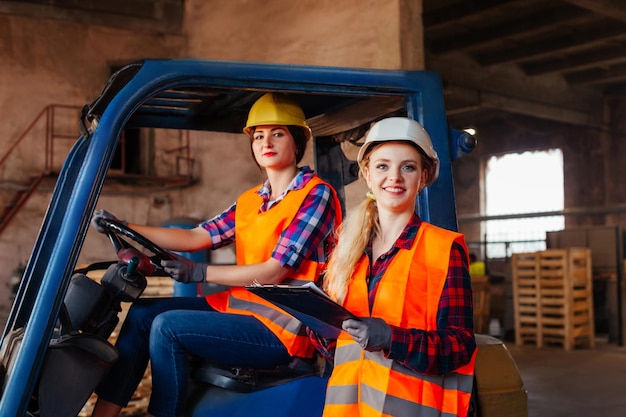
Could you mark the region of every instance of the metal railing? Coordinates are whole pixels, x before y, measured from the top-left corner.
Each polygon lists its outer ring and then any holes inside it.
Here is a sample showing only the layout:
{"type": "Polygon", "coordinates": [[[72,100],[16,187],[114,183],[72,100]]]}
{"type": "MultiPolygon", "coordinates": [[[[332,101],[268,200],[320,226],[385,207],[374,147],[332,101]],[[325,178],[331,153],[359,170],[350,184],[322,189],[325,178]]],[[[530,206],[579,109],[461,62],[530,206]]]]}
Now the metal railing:
{"type": "MultiPolygon", "coordinates": [[[[459,224],[480,223],[488,221],[518,219],[543,218],[557,216],[590,216],[616,214],[626,214],[626,204],[618,203],[613,205],[588,207],[568,208],[561,210],[548,211],[528,213],[521,213],[501,215],[483,215],[477,214],[463,215],[459,215],[458,220],[459,224]]],[[[470,252],[474,251],[479,257],[486,260],[491,259],[509,259],[513,253],[540,250],[545,249],[546,239],[506,239],[490,240],[484,233],[479,241],[473,240],[468,240],[467,243],[470,252]],[[504,256],[494,256],[493,250],[489,250],[495,246],[503,246],[502,250],[496,251],[500,254],[504,252],[504,256]],[[521,247],[525,249],[515,249],[516,246],[521,247]]],[[[548,232],[553,230],[543,230],[548,232]]]]}
{"type": "MultiPolygon", "coordinates": [[[[63,132],[59,132],[59,121],[57,117],[60,111],[71,111],[74,116],[72,120],[78,120],[79,113],[82,107],[78,106],[58,104],[50,104],[42,110],[10,145],[0,159],[0,167],[4,166],[8,159],[18,147],[29,135],[36,127],[45,122],[44,163],[41,171],[44,174],[50,174],[54,168],[54,140],[59,138],[66,139],[70,138],[77,139],[77,133],[71,134],[67,131],[63,132]]],[[[67,125],[60,128],[67,129],[67,125]]]]}

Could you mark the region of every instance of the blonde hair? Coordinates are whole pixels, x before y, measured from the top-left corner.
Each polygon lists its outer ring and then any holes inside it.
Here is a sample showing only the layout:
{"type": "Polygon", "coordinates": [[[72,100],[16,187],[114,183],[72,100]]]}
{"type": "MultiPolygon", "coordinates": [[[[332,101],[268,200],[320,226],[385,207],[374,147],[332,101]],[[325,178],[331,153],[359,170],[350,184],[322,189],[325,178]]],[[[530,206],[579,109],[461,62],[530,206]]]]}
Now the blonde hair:
{"type": "MultiPolygon", "coordinates": [[[[338,230],[337,243],[331,254],[324,283],[324,290],[337,302],[342,304],[347,293],[347,289],[357,264],[368,246],[371,238],[380,234],[378,211],[375,200],[368,197],[347,215],[338,230]]],[[[375,146],[367,150],[360,162],[360,175],[363,176],[363,170],[369,163],[371,151],[375,146]]]]}
{"type": "Polygon", "coordinates": [[[348,286],[357,263],[363,254],[371,238],[379,234],[380,230],[378,219],[378,211],[374,200],[367,198],[347,215],[338,232],[338,240],[330,258],[324,284],[326,292],[337,302],[342,304],[345,298],[348,286]]]}

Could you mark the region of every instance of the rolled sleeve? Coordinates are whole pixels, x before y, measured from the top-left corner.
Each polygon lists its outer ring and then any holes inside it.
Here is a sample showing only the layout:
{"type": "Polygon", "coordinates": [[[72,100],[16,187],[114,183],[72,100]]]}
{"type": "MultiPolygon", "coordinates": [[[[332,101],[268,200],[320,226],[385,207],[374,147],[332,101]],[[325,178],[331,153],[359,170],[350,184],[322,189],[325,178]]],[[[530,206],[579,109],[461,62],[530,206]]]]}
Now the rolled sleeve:
{"type": "Polygon", "coordinates": [[[230,206],[230,207],[220,214],[199,224],[199,226],[206,230],[210,235],[213,249],[216,249],[227,246],[235,241],[235,224],[236,202],[230,206]]]}

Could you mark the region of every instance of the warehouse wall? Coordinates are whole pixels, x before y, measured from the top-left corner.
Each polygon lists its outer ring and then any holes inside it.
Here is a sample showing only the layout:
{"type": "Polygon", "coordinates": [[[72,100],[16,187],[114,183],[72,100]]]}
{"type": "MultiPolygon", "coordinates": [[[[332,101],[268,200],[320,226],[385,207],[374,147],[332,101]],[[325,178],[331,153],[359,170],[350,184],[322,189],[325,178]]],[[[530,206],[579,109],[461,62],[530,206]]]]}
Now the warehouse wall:
{"type": "MultiPolygon", "coordinates": [[[[94,25],[87,25],[65,20],[41,17],[33,18],[22,15],[0,14],[0,155],[4,154],[43,110],[51,104],[81,106],[91,101],[99,94],[109,76],[112,66],[133,61],[145,56],[162,57],[176,56],[186,43],[184,37],[175,35],[160,37],[151,33],[94,25]]],[[[10,292],[6,288],[14,271],[25,264],[29,256],[50,198],[52,184],[40,187],[0,236],[0,289],[0,307],[7,305],[10,292]]],[[[2,175],[2,204],[6,204],[18,184],[32,175],[42,173],[43,167],[46,128],[44,115],[0,168],[2,175]]],[[[78,138],[78,112],[74,110],[70,121],[66,120],[61,128],[68,134],[78,138]]],[[[99,242],[110,256],[113,250],[99,242]]],[[[67,149],[72,141],[70,140],[61,145],[67,149]]]]}
{"type": "MultiPolygon", "coordinates": [[[[603,129],[593,129],[511,116],[499,121],[476,125],[477,133],[477,145],[474,151],[454,163],[453,167],[459,219],[459,228],[469,242],[482,242],[480,223],[463,221],[467,217],[481,213],[481,199],[484,195],[481,181],[484,164],[489,157],[500,154],[557,148],[562,149],[564,162],[564,201],[566,209],[578,209],[582,212],[593,212],[589,214],[564,216],[566,229],[599,226],[624,226],[626,222],[625,210],[613,211],[626,204],[626,195],[623,178],[626,173],[623,161],[625,124],[621,115],[626,109],[624,100],[614,99],[607,103],[605,110],[607,123],[603,129]]],[[[514,328],[511,265],[509,259],[488,260],[487,266],[492,279],[491,286],[491,316],[500,320],[505,335],[512,338],[514,328]]],[[[616,341],[617,316],[617,295],[615,286],[607,286],[605,276],[594,284],[596,309],[596,332],[603,333],[609,328],[611,342],[616,341]]],[[[608,240],[599,246],[610,253],[600,255],[604,257],[614,257],[615,249],[608,240]]],[[[523,178],[533,167],[529,166],[517,173],[523,178]]],[[[617,265],[613,265],[612,272],[617,272],[617,265]]],[[[543,186],[535,183],[537,190],[543,186]]],[[[606,270],[606,264],[599,271],[606,270]]]]}
{"type": "MultiPolygon", "coordinates": [[[[626,221],[626,213],[610,211],[626,202],[626,191],[620,181],[624,174],[625,167],[621,161],[624,149],[624,119],[618,116],[624,112],[624,101],[616,99],[606,105],[607,120],[614,120],[602,129],[580,127],[511,116],[497,122],[477,125],[477,145],[474,151],[454,163],[454,181],[456,190],[458,214],[460,219],[460,229],[469,241],[481,241],[479,224],[475,222],[464,222],[462,218],[481,213],[481,200],[484,196],[483,185],[480,181],[482,166],[490,156],[508,153],[559,148],[563,151],[564,165],[564,201],[566,209],[594,209],[593,213],[588,214],[565,216],[565,228],[584,226],[603,225],[623,225],[626,221]],[[607,213],[596,213],[604,209],[607,213]]],[[[526,172],[520,172],[519,176],[524,176],[526,172]]],[[[543,184],[535,184],[539,189],[543,184]]],[[[534,167],[526,167],[530,171],[534,167]]]]}
{"type": "MultiPolygon", "coordinates": [[[[413,0],[346,0],[339,2],[324,0],[186,0],[143,0],[103,2],[85,0],[77,7],[67,0],[33,0],[28,2],[0,2],[0,157],[44,108],[51,104],[83,105],[93,100],[105,85],[112,68],[143,58],[187,57],[230,60],[397,69],[420,69],[424,67],[420,18],[421,2],[413,0]]],[[[241,191],[261,181],[262,176],[250,159],[249,145],[243,135],[209,135],[192,131],[190,135],[191,155],[201,155],[195,166],[200,181],[191,188],[124,193],[114,186],[107,186],[97,204],[132,222],[158,224],[174,217],[185,216],[202,219],[214,215],[232,203],[241,191]]],[[[26,263],[49,201],[53,184],[43,184],[0,236],[0,286],[7,287],[15,270],[26,263]]],[[[16,180],[36,172],[43,167],[45,126],[38,124],[0,169],[3,178],[0,196],[4,202],[16,180]]],[[[107,239],[89,229],[79,263],[112,258],[114,254],[107,239]]],[[[66,117],[66,128],[78,137],[77,113],[66,117]]],[[[9,291],[1,291],[0,311],[9,304],[9,291]]],[[[363,198],[357,186],[348,192],[350,198],[363,198]]],[[[313,164],[310,151],[303,162],[313,164]]],[[[227,259],[233,253],[223,253],[227,259]]]]}
{"type": "Polygon", "coordinates": [[[217,1],[195,1],[186,2],[185,29],[189,39],[189,55],[215,59],[336,66],[394,69],[423,69],[424,65],[420,2],[413,0],[345,0],[340,2],[329,0],[274,1],[257,2],[244,0],[217,1]]]}

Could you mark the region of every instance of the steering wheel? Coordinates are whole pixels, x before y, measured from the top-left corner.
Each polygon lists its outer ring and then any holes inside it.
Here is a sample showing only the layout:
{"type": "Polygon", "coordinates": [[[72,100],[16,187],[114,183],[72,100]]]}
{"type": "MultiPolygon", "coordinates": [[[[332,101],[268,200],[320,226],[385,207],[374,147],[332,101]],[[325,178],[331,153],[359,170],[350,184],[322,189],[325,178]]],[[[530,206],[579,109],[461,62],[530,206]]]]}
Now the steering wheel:
{"type": "Polygon", "coordinates": [[[121,260],[128,262],[128,259],[122,259],[120,255],[124,253],[124,249],[130,249],[134,253],[142,255],[146,257],[155,269],[165,275],[169,275],[163,271],[160,260],[169,260],[176,259],[173,254],[163,249],[139,233],[131,229],[122,222],[115,220],[103,218],[99,218],[97,223],[106,230],[106,233],[121,260]],[[126,240],[121,238],[122,235],[129,238],[154,254],[152,257],[142,254],[132,245],[126,240]]]}

